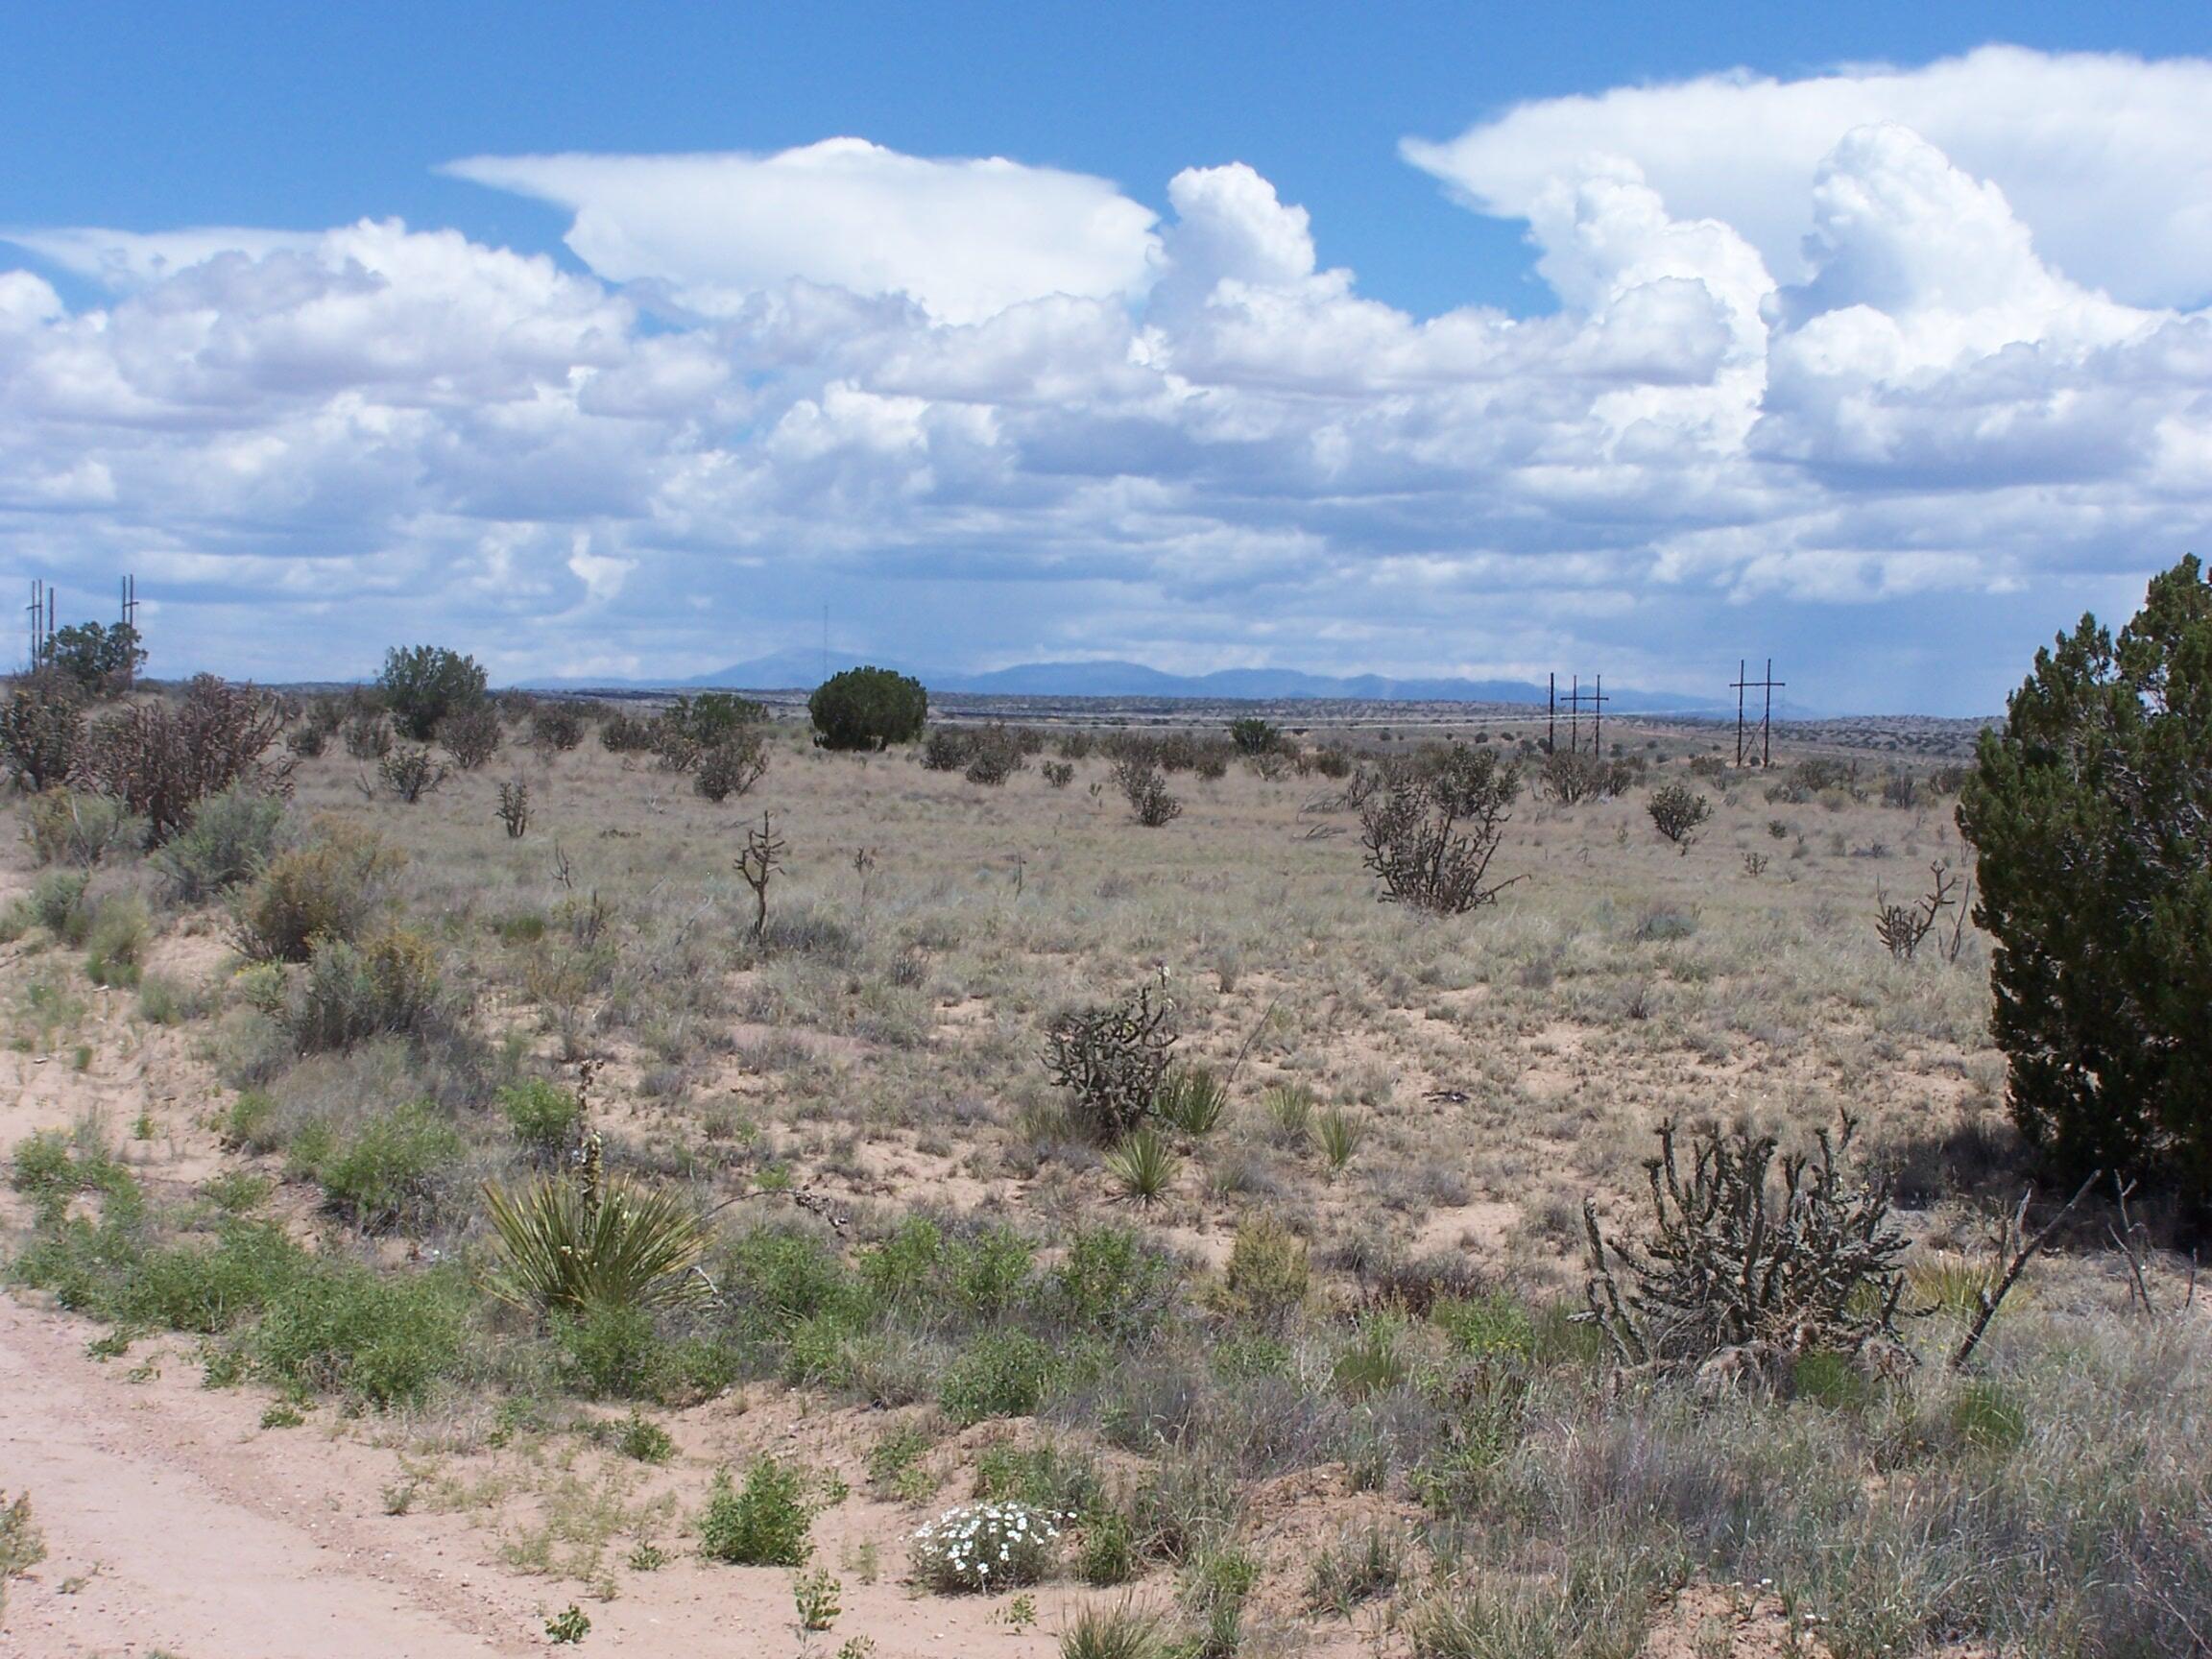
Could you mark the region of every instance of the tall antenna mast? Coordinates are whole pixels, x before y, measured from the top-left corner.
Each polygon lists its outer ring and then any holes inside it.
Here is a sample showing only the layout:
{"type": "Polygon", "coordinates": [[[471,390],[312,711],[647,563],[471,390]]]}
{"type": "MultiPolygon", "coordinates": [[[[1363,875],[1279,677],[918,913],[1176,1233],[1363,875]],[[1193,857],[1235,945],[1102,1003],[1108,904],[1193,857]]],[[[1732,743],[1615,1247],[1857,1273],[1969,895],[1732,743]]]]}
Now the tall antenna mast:
{"type": "Polygon", "coordinates": [[[120,581],[120,625],[127,631],[124,677],[126,689],[134,686],[135,669],[137,661],[137,633],[134,620],[140,604],[136,598],[134,574],[125,574],[120,581]]]}

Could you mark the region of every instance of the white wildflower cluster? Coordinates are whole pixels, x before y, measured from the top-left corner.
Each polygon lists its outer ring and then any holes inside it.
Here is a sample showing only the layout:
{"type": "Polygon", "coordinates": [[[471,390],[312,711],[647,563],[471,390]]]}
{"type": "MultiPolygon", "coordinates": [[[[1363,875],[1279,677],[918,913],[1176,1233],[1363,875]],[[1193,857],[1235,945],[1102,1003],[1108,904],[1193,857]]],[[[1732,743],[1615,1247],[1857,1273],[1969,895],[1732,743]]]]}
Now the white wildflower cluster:
{"type": "Polygon", "coordinates": [[[914,1576],[938,1593],[989,1592],[1034,1582],[1045,1575],[1052,1563],[1059,1528],[1051,1515],[1013,1501],[957,1506],[919,1528],[909,1543],[914,1576]]]}

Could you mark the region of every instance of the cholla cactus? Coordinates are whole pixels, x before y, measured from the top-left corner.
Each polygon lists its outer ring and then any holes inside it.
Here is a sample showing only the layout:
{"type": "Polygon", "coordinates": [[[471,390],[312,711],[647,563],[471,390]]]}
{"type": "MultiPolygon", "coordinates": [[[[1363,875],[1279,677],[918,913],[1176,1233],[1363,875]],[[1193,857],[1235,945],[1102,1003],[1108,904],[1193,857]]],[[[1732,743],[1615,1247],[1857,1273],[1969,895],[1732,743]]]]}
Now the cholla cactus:
{"type": "Polygon", "coordinates": [[[1060,1529],[1054,1516],[1018,1502],[995,1502],[952,1508],[920,1528],[909,1543],[914,1577],[937,1593],[988,1592],[1037,1582],[1050,1570],[1060,1529]]]}

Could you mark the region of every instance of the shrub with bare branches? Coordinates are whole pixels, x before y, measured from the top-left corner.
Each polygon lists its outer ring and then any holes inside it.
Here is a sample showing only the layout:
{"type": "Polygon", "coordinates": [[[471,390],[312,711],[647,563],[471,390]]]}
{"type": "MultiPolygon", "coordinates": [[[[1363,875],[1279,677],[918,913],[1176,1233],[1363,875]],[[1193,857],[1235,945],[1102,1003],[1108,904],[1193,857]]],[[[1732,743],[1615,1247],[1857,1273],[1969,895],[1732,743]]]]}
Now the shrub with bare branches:
{"type": "Polygon", "coordinates": [[[1712,815],[1712,805],[1708,799],[1682,782],[1671,782],[1654,790],[1647,804],[1647,810],[1658,832],[1685,855],[1697,839],[1699,830],[1712,815]]]}
{"type": "Polygon", "coordinates": [[[765,774],[769,764],[769,753],[761,729],[742,726],[701,753],[692,777],[695,793],[718,804],[733,795],[742,796],[765,774]]]}
{"type": "Polygon", "coordinates": [[[1046,1061],[1051,1081],[1074,1094],[1078,1118],[1086,1131],[1102,1143],[1117,1141],[1152,1116],[1176,1033],[1173,1003],[1147,985],[1109,1005],[1070,1010],[1058,1017],[1048,1029],[1046,1061]]]}
{"type": "Polygon", "coordinates": [[[1908,1239],[1890,1223],[1887,1184],[1848,1173],[1843,1164],[1857,1125],[1845,1115],[1839,1133],[1818,1132],[1815,1151],[1782,1155],[1771,1136],[1704,1130],[1692,1137],[1685,1169],[1671,1120],[1659,1126],[1660,1154],[1646,1161],[1652,1204],[1651,1231],[1633,1246],[1601,1232],[1593,1203],[1585,1202],[1587,1321],[1601,1328],[1623,1364],[1702,1370],[1716,1361],[1760,1369],[1815,1351],[1862,1355],[1870,1349],[1903,1352],[1896,1322],[1907,1279],[1901,1265],[1908,1239]]]}
{"type": "Polygon", "coordinates": [[[499,750],[504,740],[504,728],[497,708],[488,700],[449,714],[438,726],[438,739],[461,770],[472,772],[486,764],[499,750]]]}
{"type": "Polygon", "coordinates": [[[77,766],[84,748],[84,691],[72,678],[56,670],[45,669],[14,679],[0,709],[0,757],[4,757],[12,780],[33,795],[63,784],[77,766]]]}
{"type": "Polygon", "coordinates": [[[1182,804],[1166,787],[1159,763],[1142,755],[1130,755],[1116,762],[1113,772],[1115,781],[1128,802],[1136,821],[1145,828],[1162,828],[1182,813],[1182,804]]]}
{"type": "Polygon", "coordinates": [[[1454,750],[1393,769],[1381,792],[1368,795],[1359,808],[1364,863],[1382,881],[1384,902],[1404,902],[1437,915],[1461,915],[1491,902],[1515,878],[1494,882],[1487,878],[1520,787],[1519,768],[1501,761],[1496,752],[1484,747],[1454,750]]]}
{"type": "Polygon", "coordinates": [[[269,784],[282,781],[282,770],[263,766],[261,757],[276,741],[285,722],[276,701],[248,685],[232,685],[214,675],[193,678],[180,696],[135,703],[95,724],[86,742],[85,772],[97,787],[147,821],[149,844],[159,845],[184,827],[198,802],[242,781],[269,784]]]}

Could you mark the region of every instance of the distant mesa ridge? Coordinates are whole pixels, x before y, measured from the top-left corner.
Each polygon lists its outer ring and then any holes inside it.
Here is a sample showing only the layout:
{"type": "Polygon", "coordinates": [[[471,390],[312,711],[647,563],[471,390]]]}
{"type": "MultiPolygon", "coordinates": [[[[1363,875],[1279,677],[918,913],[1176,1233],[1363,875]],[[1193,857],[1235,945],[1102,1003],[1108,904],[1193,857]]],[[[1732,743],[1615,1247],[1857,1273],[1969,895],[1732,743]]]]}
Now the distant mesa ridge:
{"type": "MultiPolygon", "coordinates": [[[[1494,703],[1542,706],[1548,697],[1545,684],[1518,680],[1401,679],[1370,674],[1337,677],[1280,668],[1235,668],[1194,676],[1170,674],[1138,662],[1112,660],[1030,662],[980,673],[957,673],[916,666],[888,659],[871,659],[872,664],[912,675],[934,692],[974,695],[1124,697],[1212,700],[1494,703]]],[[[536,682],[542,687],[717,688],[761,690],[809,689],[823,679],[823,654],[802,648],[762,657],[685,679],[654,681],[568,680],[536,682]]],[[[1618,686],[1607,689],[1605,712],[1734,713],[1734,702],[1618,686]]],[[[850,657],[831,656],[830,672],[857,665],[850,657]]],[[[1561,679],[1562,713],[1569,683],[1561,679]]],[[[1791,705],[1791,716],[1805,712],[1791,705]]]]}

